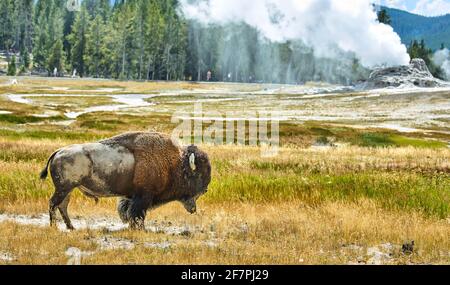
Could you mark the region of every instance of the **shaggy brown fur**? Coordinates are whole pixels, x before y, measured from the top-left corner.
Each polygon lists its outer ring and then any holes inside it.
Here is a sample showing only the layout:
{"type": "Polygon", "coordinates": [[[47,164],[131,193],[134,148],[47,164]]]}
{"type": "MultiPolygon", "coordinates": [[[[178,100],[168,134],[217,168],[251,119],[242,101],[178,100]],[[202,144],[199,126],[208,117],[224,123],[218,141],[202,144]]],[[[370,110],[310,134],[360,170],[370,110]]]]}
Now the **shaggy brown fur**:
{"type": "Polygon", "coordinates": [[[127,133],[107,140],[101,141],[101,143],[111,145],[117,144],[125,147],[133,153],[136,161],[134,175],[132,193],[129,194],[127,198],[120,200],[118,210],[122,220],[131,222],[132,227],[137,225],[133,223],[138,223],[137,227],[142,227],[141,221],[132,221],[137,216],[138,220],[143,218],[141,213],[134,213],[132,208],[137,198],[144,208],[154,208],[172,201],[180,201],[184,204],[190,199],[197,199],[199,195],[206,193],[211,177],[211,167],[207,154],[201,151],[196,146],[190,146],[183,149],[176,145],[169,136],[158,133],[127,133]],[[192,153],[196,156],[196,171],[193,171],[189,165],[189,157],[192,153]]]}
{"type": "MultiPolygon", "coordinates": [[[[126,148],[134,157],[134,168],[131,173],[130,179],[131,185],[123,182],[129,180],[124,176],[123,180],[116,175],[112,177],[101,177],[111,182],[107,193],[111,196],[118,196],[122,198],[118,206],[119,215],[124,222],[129,222],[131,228],[143,228],[146,211],[172,201],[180,201],[189,212],[193,213],[196,209],[195,201],[206,192],[211,179],[211,166],[207,155],[195,146],[181,148],[174,143],[169,136],[158,133],[133,132],[124,134],[98,142],[113,149],[126,148]],[[195,157],[195,168],[190,165],[189,158],[193,154],[195,157]]],[[[64,190],[73,187],[83,187],[90,190],[93,196],[104,194],[104,189],[95,189],[95,185],[88,185],[91,177],[86,177],[83,181],[89,181],[84,184],[72,184],[64,190]]],[[[56,190],[54,197],[58,191],[57,185],[62,175],[53,175],[53,172],[58,172],[59,168],[63,168],[63,163],[52,163],[55,153],[49,159],[55,171],[51,168],[56,190]],[[55,165],[62,165],[56,169],[55,165]]],[[[65,197],[55,200],[52,196],[51,208],[60,206],[54,205],[65,197]]],[[[93,169],[90,173],[101,173],[101,169],[93,169]]],[[[89,152],[85,155],[92,160],[89,152]]],[[[46,177],[44,170],[41,179],[46,177]]],[[[65,216],[64,220],[69,219],[65,216]]]]}

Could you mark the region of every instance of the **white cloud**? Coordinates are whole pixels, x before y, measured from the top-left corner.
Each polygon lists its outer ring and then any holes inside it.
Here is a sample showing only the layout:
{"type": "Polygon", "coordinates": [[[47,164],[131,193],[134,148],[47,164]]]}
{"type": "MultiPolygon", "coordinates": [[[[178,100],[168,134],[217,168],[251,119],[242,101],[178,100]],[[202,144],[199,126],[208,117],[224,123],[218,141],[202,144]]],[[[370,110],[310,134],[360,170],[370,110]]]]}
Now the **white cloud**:
{"type": "Polygon", "coordinates": [[[385,5],[389,7],[395,8],[403,10],[408,10],[404,0],[385,0],[386,4],[385,5]]]}
{"type": "Polygon", "coordinates": [[[446,0],[419,0],[416,5],[416,6],[412,12],[414,13],[423,15],[428,16],[437,16],[444,15],[450,13],[450,2],[446,0]]]}

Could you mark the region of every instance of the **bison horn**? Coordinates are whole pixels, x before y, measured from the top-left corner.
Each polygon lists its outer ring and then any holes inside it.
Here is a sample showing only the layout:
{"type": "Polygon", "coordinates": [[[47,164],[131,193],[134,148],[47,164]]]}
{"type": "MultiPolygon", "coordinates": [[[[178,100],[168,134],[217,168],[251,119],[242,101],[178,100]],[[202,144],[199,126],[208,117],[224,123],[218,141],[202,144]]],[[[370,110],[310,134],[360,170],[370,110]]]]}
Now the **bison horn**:
{"type": "Polygon", "coordinates": [[[195,155],[193,152],[189,157],[189,163],[192,170],[193,171],[197,170],[196,169],[195,160],[195,155]]]}

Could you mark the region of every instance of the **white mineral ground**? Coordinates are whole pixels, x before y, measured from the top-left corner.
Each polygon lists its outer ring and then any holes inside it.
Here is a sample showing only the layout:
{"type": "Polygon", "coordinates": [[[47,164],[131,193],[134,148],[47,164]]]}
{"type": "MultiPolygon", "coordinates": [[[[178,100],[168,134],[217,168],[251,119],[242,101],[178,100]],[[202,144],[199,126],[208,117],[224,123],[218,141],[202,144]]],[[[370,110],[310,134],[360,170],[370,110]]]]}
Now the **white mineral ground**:
{"type": "MultiPolygon", "coordinates": [[[[132,250],[138,245],[148,248],[164,250],[189,242],[191,245],[193,241],[189,241],[171,238],[177,236],[186,236],[196,233],[205,232],[201,226],[175,226],[170,223],[151,221],[146,223],[146,230],[155,233],[163,233],[167,235],[167,240],[157,242],[150,240],[137,241],[130,239],[112,236],[111,233],[124,230],[128,227],[115,218],[93,217],[85,219],[72,218],[72,221],[77,230],[89,229],[94,230],[102,230],[101,236],[89,238],[98,246],[94,251],[84,251],[75,247],[68,247],[65,251],[69,264],[78,264],[82,259],[105,251],[114,250],[132,250]]],[[[361,245],[355,244],[342,245],[339,252],[330,252],[330,254],[341,254],[345,255],[350,252],[357,253],[358,259],[347,262],[350,264],[371,264],[378,265],[395,263],[395,256],[402,256],[401,245],[388,243],[367,247],[361,245]]],[[[48,214],[30,215],[0,214],[0,223],[9,222],[13,222],[21,225],[25,225],[43,227],[48,227],[48,214]]],[[[211,229],[203,240],[195,241],[202,246],[212,248],[221,247],[222,238],[217,237],[215,230],[211,229]]],[[[8,263],[16,261],[17,257],[10,253],[0,251],[0,262],[8,263]]],[[[231,230],[233,231],[246,232],[249,227],[243,223],[241,226],[231,230]]],[[[64,224],[60,221],[57,225],[61,231],[66,231],[64,224]]]]}
{"type": "MultiPolygon", "coordinates": [[[[127,229],[129,226],[121,222],[118,218],[106,217],[90,217],[85,219],[77,218],[71,218],[74,227],[79,230],[85,229],[98,230],[106,230],[110,232],[121,231],[127,229]]],[[[22,225],[26,225],[42,227],[49,227],[49,218],[48,214],[28,215],[7,214],[5,213],[0,215],[0,223],[9,222],[13,222],[22,225]]],[[[151,232],[160,233],[164,233],[170,235],[181,235],[197,231],[198,229],[187,225],[183,226],[167,225],[163,223],[159,224],[155,222],[150,221],[146,223],[146,230],[151,232]]],[[[58,229],[62,231],[66,231],[66,226],[61,220],[57,224],[58,229]]]]}
{"type": "MultiPolygon", "coordinates": [[[[207,84],[212,89],[202,90],[175,90],[162,92],[158,94],[110,94],[94,95],[99,97],[111,98],[114,104],[88,107],[83,109],[70,105],[64,115],[70,120],[57,121],[51,123],[63,125],[70,125],[79,115],[96,112],[146,113],[163,112],[176,113],[177,118],[210,121],[250,120],[273,120],[302,122],[307,121],[317,121],[331,123],[337,123],[357,128],[361,127],[391,129],[401,132],[431,132],[450,133],[450,87],[439,87],[425,88],[405,86],[364,91],[356,91],[352,87],[342,86],[279,85],[243,84],[221,84],[214,88],[215,84],[207,84]],[[192,115],[194,103],[202,103],[205,107],[203,116],[192,115]],[[211,110],[223,113],[233,112],[224,116],[209,114],[211,110]],[[264,115],[264,111],[269,111],[271,115],[264,115]]],[[[86,93],[80,94],[10,94],[6,96],[13,102],[37,106],[32,97],[48,97],[51,104],[51,97],[67,97],[70,103],[70,97],[93,96],[86,93]]],[[[90,90],[91,93],[99,90],[90,90]]],[[[116,90],[107,89],[112,92],[116,90]]]]}
{"type": "MultiPolygon", "coordinates": [[[[165,250],[176,245],[176,241],[165,241],[161,242],[149,241],[138,242],[128,239],[111,236],[109,233],[121,231],[128,229],[128,225],[122,223],[119,219],[111,217],[90,217],[85,219],[75,218],[71,219],[74,226],[77,230],[82,230],[86,229],[95,230],[102,230],[103,236],[92,238],[98,246],[97,251],[83,251],[74,247],[69,247],[65,253],[69,258],[80,258],[89,256],[105,250],[133,250],[137,244],[142,244],[144,247],[165,250]]],[[[187,225],[173,225],[172,223],[164,222],[148,221],[146,224],[146,231],[160,234],[161,233],[166,234],[168,237],[173,236],[188,236],[197,232],[204,232],[201,226],[187,225]]],[[[49,218],[48,214],[27,215],[9,214],[0,214],[0,223],[11,222],[21,225],[44,227],[49,227],[49,218]]],[[[215,247],[219,245],[220,240],[214,237],[216,232],[209,232],[209,238],[199,242],[206,247],[215,247]]],[[[16,259],[13,255],[7,252],[0,252],[0,261],[11,262],[16,259]]],[[[58,221],[57,226],[60,231],[67,231],[63,221],[58,221]]]]}

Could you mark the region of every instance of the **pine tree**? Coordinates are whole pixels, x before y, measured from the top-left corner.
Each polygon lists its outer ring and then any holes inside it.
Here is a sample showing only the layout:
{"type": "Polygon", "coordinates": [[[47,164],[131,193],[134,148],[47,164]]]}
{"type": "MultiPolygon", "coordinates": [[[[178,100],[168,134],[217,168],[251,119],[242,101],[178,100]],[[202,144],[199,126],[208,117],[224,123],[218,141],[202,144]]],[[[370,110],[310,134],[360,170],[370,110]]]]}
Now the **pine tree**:
{"type": "Polygon", "coordinates": [[[113,76],[122,80],[130,78],[131,69],[130,67],[132,60],[131,56],[133,47],[133,29],[132,20],[133,14],[130,5],[123,4],[116,7],[113,15],[112,24],[111,36],[114,43],[112,52],[113,72],[113,76]]]}
{"type": "Polygon", "coordinates": [[[70,51],[71,55],[70,61],[71,63],[72,69],[76,69],[78,74],[83,77],[85,73],[85,66],[86,36],[86,31],[88,27],[89,18],[85,5],[83,5],[80,12],[78,13],[76,17],[73,25],[71,34],[67,37],[71,47],[70,51]]]}
{"type": "Polygon", "coordinates": [[[181,60],[183,65],[184,63],[185,55],[184,50],[182,53],[182,47],[183,47],[186,40],[184,36],[180,37],[183,24],[176,12],[178,2],[171,0],[167,0],[163,2],[163,7],[165,22],[166,23],[164,31],[164,52],[162,56],[163,64],[164,71],[166,80],[177,79],[179,78],[179,67],[177,61],[181,60]],[[181,54],[181,57],[177,54],[178,50],[181,54]]]}
{"type": "Polygon", "coordinates": [[[147,63],[146,78],[154,80],[156,77],[158,61],[159,56],[163,48],[163,32],[165,27],[165,23],[158,1],[152,1],[148,7],[147,20],[147,25],[148,29],[145,38],[145,52],[147,56],[147,63]]]}
{"type": "Polygon", "coordinates": [[[20,53],[21,60],[23,71],[28,70],[28,69],[30,65],[30,59],[29,52],[28,52],[26,47],[24,46],[22,46],[20,53]]]}
{"type": "Polygon", "coordinates": [[[47,47],[48,49],[49,36],[47,27],[48,23],[47,10],[48,12],[47,1],[43,0],[39,0],[36,4],[35,12],[34,17],[35,25],[34,23],[35,29],[35,33],[33,53],[33,62],[35,67],[41,70],[45,68],[45,62],[47,58],[48,52],[47,47]]]}
{"type": "Polygon", "coordinates": [[[109,77],[109,72],[110,66],[109,61],[110,53],[108,43],[108,37],[109,33],[101,15],[97,15],[92,21],[90,21],[88,30],[86,34],[86,51],[84,59],[88,73],[92,76],[97,77],[109,77]]]}
{"type": "Polygon", "coordinates": [[[134,31],[135,31],[134,37],[136,44],[136,56],[138,64],[137,72],[138,70],[137,78],[142,79],[144,73],[145,67],[145,59],[146,55],[145,50],[145,44],[146,40],[145,37],[147,33],[148,29],[148,23],[145,18],[148,17],[148,11],[149,2],[146,0],[138,0],[136,6],[135,10],[135,14],[133,18],[134,31]]]}
{"type": "Polygon", "coordinates": [[[17,28],[17,19],[16,15],[17,9],[15,0],[2,0],[0,3],[0,49],[6,50],[8,52],[15,47],[16,40],[15,36],[17,28]]]}
{"type": "Polygon", "coordinates": [[[56,68],[58,72],[58,76],[62,75],[64,71],[64,57],[63,44],[61,39],[58,39],[54,44],[50,52],[50,55],[47,62],[47,69],[50,75],[51,73],[56,68]]]}
{"type": "Polygon", "coordinates": [[[16,69],[16,59],[15,55],[13,55],[10,62],[8,64],[7,75],[10,76],[15,76],[17,72],[16,69]]]}
{"type": "Polygon", "coordinates": [[[387,9],[382,9],[378,12],[377,17],[378,15],[378,20],[379,22],[387,25],[391,25],[392,23],[391,17],[389,15],[386,10],[387,9]]]}
{"type": "MultiPolygon", "coordinates": [[[[65,55],[62,44],[63,38],[63,29],[64,27],[63,14],[65,10],[65,1],[57,0],[53,1],[39,0],[36,4],[34,17],[35,19],[35,33],[33,53],[33,58],[34,66],[41,71],[46,70],[50,74],[52,73],[55,66],[49,66],[50,61],[49,58],[61,55],[61,65],[65,59],[65,55]],[[61,42],[61,51],[55,51],[55,47],[59,47],[59,42],[61,42]]],[[[63,71],[59,69],[61,73],[63,71]]]]}

